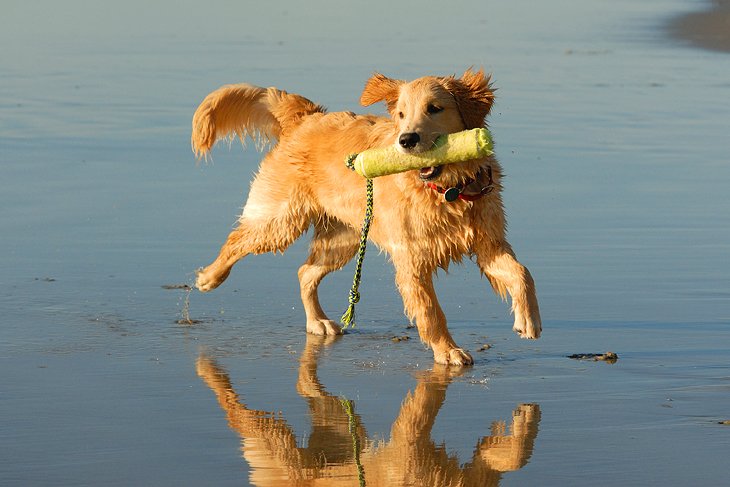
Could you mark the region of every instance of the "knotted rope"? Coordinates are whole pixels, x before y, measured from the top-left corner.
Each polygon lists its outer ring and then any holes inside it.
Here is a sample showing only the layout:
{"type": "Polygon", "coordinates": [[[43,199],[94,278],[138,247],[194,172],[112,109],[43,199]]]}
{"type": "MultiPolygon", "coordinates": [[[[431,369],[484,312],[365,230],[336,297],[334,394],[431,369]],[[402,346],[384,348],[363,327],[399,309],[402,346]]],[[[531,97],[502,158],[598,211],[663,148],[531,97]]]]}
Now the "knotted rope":
{"type": "Polygon", "coordinates": [[[365,216],[361,232],[359,247],[357,257],[355,273],[352,287],[349,293],[349,306],[341,318],[341,322],[344,328],[355,327],[355,305],[360,301],[359,287],[361,279],[362,266],[365,255],[368,235],[373,216],[373,180],[368,178],[366,181],[366,207],[365,216]]]}

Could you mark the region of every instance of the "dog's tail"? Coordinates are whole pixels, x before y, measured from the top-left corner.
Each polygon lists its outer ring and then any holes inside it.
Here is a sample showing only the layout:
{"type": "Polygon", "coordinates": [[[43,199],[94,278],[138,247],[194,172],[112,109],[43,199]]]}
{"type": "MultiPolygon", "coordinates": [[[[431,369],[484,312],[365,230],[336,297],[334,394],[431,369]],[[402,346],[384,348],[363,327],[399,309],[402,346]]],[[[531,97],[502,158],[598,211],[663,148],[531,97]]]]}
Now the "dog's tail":
{"type": "Polygon", "coordinates": [[[263,88],[247,84],[236,84],[223,86],[209,94],[202,102],[193,116],[191,144],[194,152],[198,158],[206,157],[213,145],[220,139],[238,136],[243,140],[248,136],[258,142],[275,142],[285,132],[299,125],[303,117],[314,113],[325,112],[324,108],[303,97],[273,88],[263,88]]]}

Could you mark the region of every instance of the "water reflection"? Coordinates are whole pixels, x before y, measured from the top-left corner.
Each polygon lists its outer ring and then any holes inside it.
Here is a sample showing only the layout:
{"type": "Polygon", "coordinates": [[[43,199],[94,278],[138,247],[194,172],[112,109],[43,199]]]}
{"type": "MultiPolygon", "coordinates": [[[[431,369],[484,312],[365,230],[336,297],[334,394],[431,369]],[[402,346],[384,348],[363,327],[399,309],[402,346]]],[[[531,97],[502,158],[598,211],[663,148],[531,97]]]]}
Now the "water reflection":
{"type": "Polygon", "coordinates": [[[433,369],[418,374],[416,387],[406,395],[390,433],[390,441],[369,439],[353,402],[333,396],[326,392],[317,375],[317,360],[321,349],[337,338],[308,336],[300,361],[297,391],[308,403],[312,429],[305,446],[299,446],[294,432],[281,415],[248,408],[233,388],[228,374],[212,359],[202,353],[197,362],[197,372],[215,394],[221,407],[226,413],[230,428],[241,436],[243,456],[251,468],[250,482],[257,486],[335,486],[339,485],[400,486],[497,486],[504,472],[520,469],[530,458],[538,431],[541,410],[537,404],[520,404],[514,409],[510,423],[494,421],[489,435],[478,438],[471,461],[460,465],[457,456],[447,454],[445,445],[437,445],[431,438],[431,431],[437,415],[445,400],[447,388],[456,372],[448,367],[435,365],[433,369]]]}

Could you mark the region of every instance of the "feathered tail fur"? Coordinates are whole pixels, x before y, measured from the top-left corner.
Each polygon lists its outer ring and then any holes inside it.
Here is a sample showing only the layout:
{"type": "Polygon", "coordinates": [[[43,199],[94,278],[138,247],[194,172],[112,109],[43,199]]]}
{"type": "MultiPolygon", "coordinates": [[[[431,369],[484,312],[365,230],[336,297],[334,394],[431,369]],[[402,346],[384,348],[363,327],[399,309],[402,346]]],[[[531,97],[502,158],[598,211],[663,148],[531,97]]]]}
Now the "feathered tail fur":
{"type": "Polygon", "coordinates": [[[263,88],[247,84],[224,85],[206,96],[193,115],[191,143],[193,151],[198,158],[206,157],[213,145],[220,139],[238,136],[243,140],[248,136],[257,141],[274,142],[280,138],[283,133],[297,126],[303,117],[318,112],[325,112],[324,108],[303,97],[273,88],[263,88]]]}

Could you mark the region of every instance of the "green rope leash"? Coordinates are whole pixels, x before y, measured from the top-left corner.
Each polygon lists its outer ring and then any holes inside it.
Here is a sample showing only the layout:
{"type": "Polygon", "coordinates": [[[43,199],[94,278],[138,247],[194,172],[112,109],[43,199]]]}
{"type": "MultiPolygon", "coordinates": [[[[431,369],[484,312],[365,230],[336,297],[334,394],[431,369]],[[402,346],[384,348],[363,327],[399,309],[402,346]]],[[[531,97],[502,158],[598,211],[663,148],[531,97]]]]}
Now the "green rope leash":
{"type": "MultiPolygon", "coordinates": [[[[355,327],[355,304],[360,301],[359,287],[361,279],[362,266],[366,250],[368,234],[373,217],[373,183],[372,179],[366,179],[366,206],[365,217],[362,228],[356,264],[356,268],[352,287],[349,293],[349,306],[341,318],[341,322],[344,328],[355,327]]],[[[348,161],[348,167],[349,165],[354,158],[348,161]]]]}
{"type": "Polygon", "coordinates": [[[352,402],[344,397],[341,397],[340,401],[348,417],[348,428],[351,435],[352,436],[354,460],[358,470],[359,485],[362,487],[366,486],[364,468],[360,461],[360,441],[356,432],[357,425],[354,410],[354,406],[352,402]]]}

